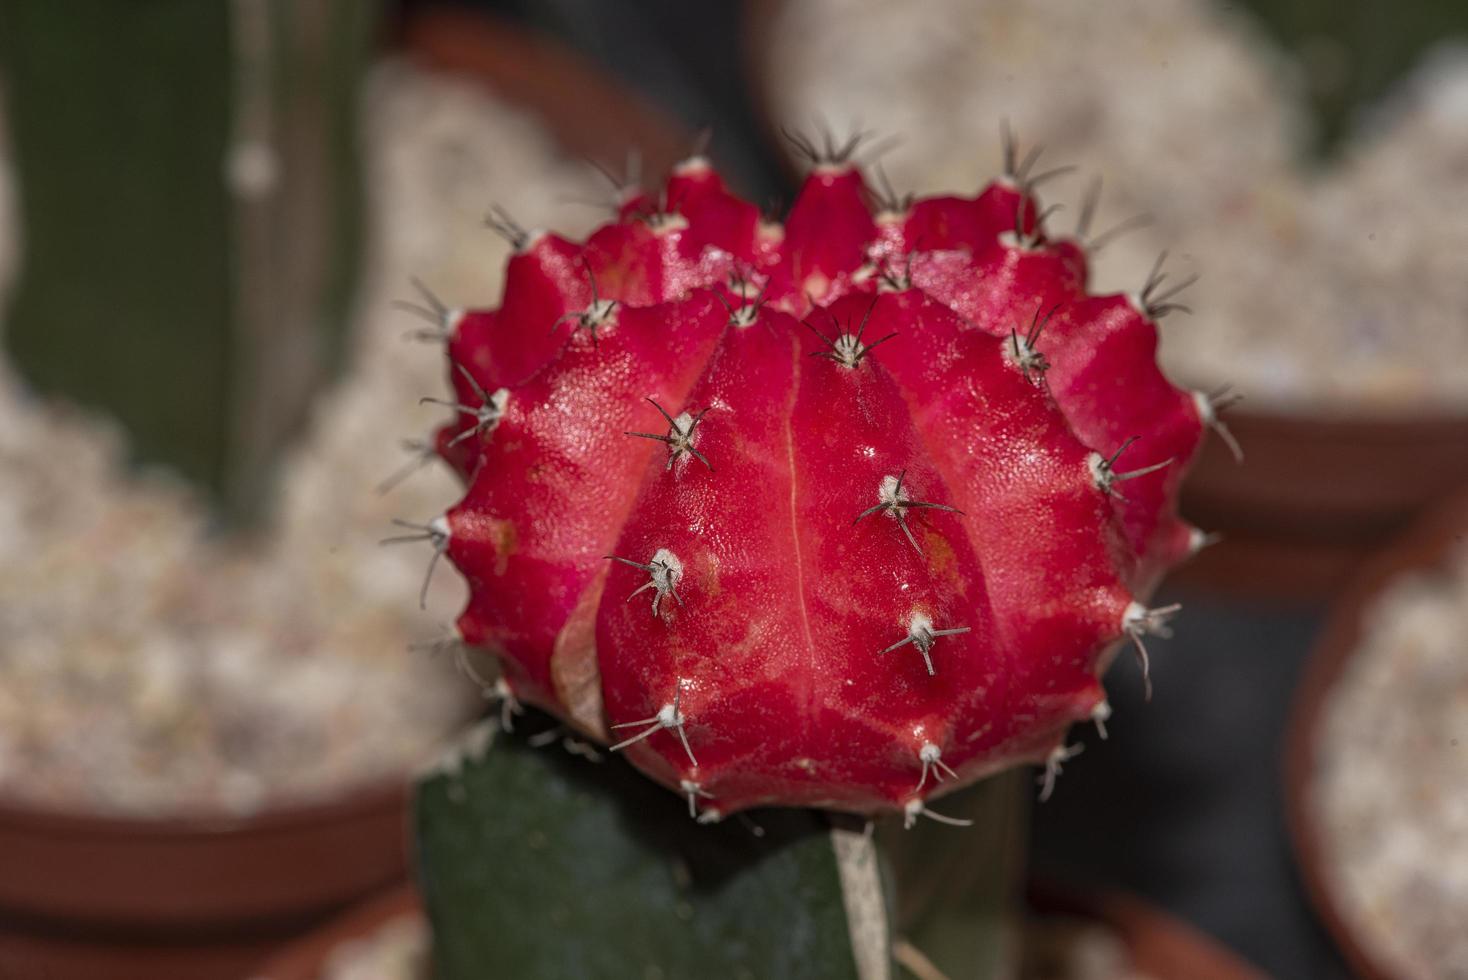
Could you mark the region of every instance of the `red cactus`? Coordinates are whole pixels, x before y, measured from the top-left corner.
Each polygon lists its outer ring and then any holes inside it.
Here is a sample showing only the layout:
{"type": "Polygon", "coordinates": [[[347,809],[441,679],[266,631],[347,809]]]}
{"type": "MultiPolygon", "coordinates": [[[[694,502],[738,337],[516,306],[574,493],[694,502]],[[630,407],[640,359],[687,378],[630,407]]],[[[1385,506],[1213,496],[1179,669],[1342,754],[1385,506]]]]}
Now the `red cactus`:
{"type": "Polygon", "coordinates": [[[437,541],[468,581],[472,595],[458,625],[464,641],[499,653],[510,690],[616,747],[711,818],[765,803],[918,814],[932,795],[1021,762],[1062,762],[1067,727],[1108,713],[1099,677],[1117,643],[1158,629],[1167,610],[1146,610],[1139,598],[1201,538],[1176,515],[1177,486],[1211,415],[1210,402],[1171,385],[1155,365],[1156,319],[1167,300],[1152,282],[1137,296],[1087,296],[1084,246],[1048,240],[1029,188],[1003,178],[976,196],[877,204],[856,169],[837,159],[819,160],[782,228],[733,196],[702,157],[680,165],[657,197],[624,193],[618,217],[581,244],[519,230],[501,309],[448,316],[458,418],[440,435],[441,452],[469,481],[437,541]]]}

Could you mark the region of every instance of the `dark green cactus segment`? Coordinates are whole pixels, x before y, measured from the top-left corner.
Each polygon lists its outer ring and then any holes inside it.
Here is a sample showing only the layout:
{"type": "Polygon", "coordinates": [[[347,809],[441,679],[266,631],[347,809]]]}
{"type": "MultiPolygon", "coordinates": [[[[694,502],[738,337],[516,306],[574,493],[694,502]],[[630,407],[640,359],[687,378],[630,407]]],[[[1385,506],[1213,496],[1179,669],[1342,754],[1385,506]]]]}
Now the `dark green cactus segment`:
{"type": "Polygon", "coordinates": [[[567,752],[556,742],[536,749],[523,738],[481,729],[483,750],[461,752],[458,763],[424,780],[417,791],[416,813],[420,882],[434,933],[434,967],[437,980],[476,980],[490,974],[527,980],[559,978],[798,978],[844,980],[858,976],[838,863],[826,817],[813,811],[769,810],[706,827],[690,819],[686,804],[612,756],[595,763],[567,752]]]}
{"type": "Polygon", "coordinates": [[[899,821],[885,820],[878,826],[877,843],[893,874],[896,899],[895,929],[900,938],[897,956],[900,964],[914,949],[950,980],[1006,976],[1017,952],[1012,910],[1022,887],[1027,843],[1028,773],[1011,771],[933,801],[933,808],[942,814],[972,821],[972,827],[957,830],[934,825],[904,830],[899,821]]]}
{"type": "Polygon", "coordinates": [[[221,393],[226,391],[230,312],[229,207],[223,176],[229,121],[229,5],[220,2],[90,3],[5,3],[0,6],[0,56],[23,225],[23,268],[5,328],[7,343],[28,378],[44,391],[64,394],[117,415],[132,435],[142,458],[171,461],[195,479],[217,486],[222,478],[228,425],[221,393]]]}

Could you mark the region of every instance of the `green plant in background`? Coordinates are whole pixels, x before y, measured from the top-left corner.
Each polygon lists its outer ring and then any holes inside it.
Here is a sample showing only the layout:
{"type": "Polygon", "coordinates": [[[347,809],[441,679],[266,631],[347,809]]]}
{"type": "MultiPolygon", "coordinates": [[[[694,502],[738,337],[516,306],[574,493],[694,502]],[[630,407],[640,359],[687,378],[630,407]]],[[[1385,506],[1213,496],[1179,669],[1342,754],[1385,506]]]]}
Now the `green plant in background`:
{"type": "Polygon", "coordinates": [[[60,393],[113,414],[126,426],[140,460],[167,463],[216,491],[234,519],[250,517],[263,506],[276,453],[302,422],[308,400],[334,361],[352,293],[361,237],[355,99],[375,21],[374,4],[348,0],[235,0],[231,3],[166,0],[138,3],[87,0],[70,4],[0,3],[0,65],[20,193],[23,251],[21,278],[5,319],[5,342],[23,372],[43,393],[60,393]]]}
{"type": "Polygon", "coordinates": [[[1468,8],[1454,0],[1419,0],[1388,5],[1365,0],[1245,0],[1244,5],[1275,33],[1284,47],[1299,60],[1318,123],[1318,150],[1328,153],[1350,130],[1356,110],[1381,96],[1416,64],[1425,50],[1449,37],[1468,38],[1468,8]]]}

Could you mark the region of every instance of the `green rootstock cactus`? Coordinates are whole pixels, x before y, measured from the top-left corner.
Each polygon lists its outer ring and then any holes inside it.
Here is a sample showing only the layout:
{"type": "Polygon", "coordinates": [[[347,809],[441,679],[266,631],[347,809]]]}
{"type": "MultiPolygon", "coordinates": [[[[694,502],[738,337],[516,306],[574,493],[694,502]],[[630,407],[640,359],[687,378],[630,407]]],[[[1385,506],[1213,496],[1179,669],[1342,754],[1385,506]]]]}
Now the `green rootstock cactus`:
{"type": "Polygon", "coordinates": [[[435,975],[443,980],[474,980],[489,975],[541,980],[633,977],[803,978],[876,980],[897,976],[901,963],[932,967],[953,978],[998,976],[1011,948],[1009,904],[1022,852],[1022,811],[1012,778],[1000,777],[956,794],[945,806],[976,823],[963,837],[936,825],[905,832],[898,824],[871,831],[860,821],[833,819],[816,810],[763,809],[713,827],[689,821],[687,807],[619,761],[572,741],[573,752],[562,751],[566,736],[552,727],[526,739],[520,725],[512,735],[490,720],[472,729],[419,786],[415,813],[421,888],[433,926],[435,975]]]}
{"type": "MultiPolygon", "coordinates": [[[[1156,320],[1177,306],[1160,269],[1132,295],[1091,296],[1084,226],[1073,237],[1050,237],[1023,162],[974,197],[887,200],[869,191],[845,149],[808,147],[814,167],[783,225],[732,195],[701,156],[679,165],[660,192],[625,191],[616,217],[581,244],[499,222],[516,249],[498,310],[451,310],[434,299],[419,311],[442,333],[455,397],[437,445],[468,485],[462,500],[420,531],[466,577],[471,597],[457,624],[460,640],[498,659],[503,696],[540,707],[682,797],[684,817],[715,824],[752,807],[795,806],[932,825],[968,823],[943,796],[1019,764],[1043,764],[1046,793],[1067,756],[1065,733],[1077,721],[1103,725],[1110,711],[1099,677],[1121,644],[1132,643],[1145,670],[1144,634],[1163,633],[1174,610],[1145,604],[1159,576],[1206,540],[1177,516],[1177,488],[1219,406],[1208,396],[1175,388],[1155,364],[1156,320]]],[[[830,939],[842,846],[795,836],[784,848],[753,847],[743,872],[678,891],[665,866],[674,839],[719,849],[743,831],[666,827],[645,787],[631,815],[595,792],[561,794],[565,818],[536,817],[567,872],[504,899],[529,903],[552,887],[574,933],[605,921],[617,936],[651,928],[669,948],[691,945],[667,970],[749,963],[756,975],[797,975],[770,957],[745,960],[734,937],[780,942],[766,914],[826,949],[830,939]],[[589,852],[615,841],[646,880],[636,888],[588,887],[589,852]],[[778,884],[808,874],[827,881],[812,890],[778,884]],[[677,902],[688,902],[698,929],[679,927],[677,902]]],[[[525,934],[459,908],[445,889],[469,875],[544,875],[546,864],[495,838],[493,820],[530,828],[519,807],[553,805],[522,776],[531,756],[492,751],[460,790],[484,818],[470,829],[493,854],[476,873],[437,824],[454,818],[448,784],[429,784],[422,816],[425,875],[447,976],[463,976],[459,950],[483,943],[524,943],[525,934]],[[512,793],[487,776],[521,779],[512,793]]],[[[596,960],[591,973],[536,974],[636,976],[634,961],[596,960]]],[[[545,959],[571,954],[566,938],[539,940],[545,959]]],[[[976,976],[971,955],[951,975],[976,976]]]]}
{"type": "Polygon", "coordinates": [[[75,0],[67,3],[0,3],[0,75],[16,165],[23,251],[21,275],[3,323],[7,345],[24,376],[43,392],[60,393],[117,416],[140,459],[168,464],[215,491],[236,520],[261,511],[277,454],[298,429],[340,338],[355,278],[360,222],[356,96],[372,42],[377,4],[358,0],[152,0],[146,3],[75,0]]]}

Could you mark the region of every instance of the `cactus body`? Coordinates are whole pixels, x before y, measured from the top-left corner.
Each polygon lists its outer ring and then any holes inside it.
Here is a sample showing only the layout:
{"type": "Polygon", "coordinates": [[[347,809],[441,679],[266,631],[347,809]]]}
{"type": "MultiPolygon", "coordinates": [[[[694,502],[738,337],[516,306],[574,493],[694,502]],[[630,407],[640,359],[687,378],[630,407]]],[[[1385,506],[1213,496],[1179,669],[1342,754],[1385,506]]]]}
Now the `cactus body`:
{"type": "Polygon", "coordinates": [[[510,691],[624,751],[641,770],[687,798],[705,820],[772,803],[919,816],[932,796],[1020,763],[1062,761],[1067,727],[1108,712],[1099,678],[1118,643],[1161,627],[1162,616],[1142,603],[1159,576],[1201,540],[1176,514],[1177,488],[1211,414],[1208,400],[1173,387],[1155,366],[1156,324],[1168,298],[1152,281],[1135,296],[1088,296],[1084,247],[1045,236],[1042,215],[1022,180],[1002,178],[977,195],[874,204],[859,172],[833,154],[817,161],[783,226],[732,195],[702,157],[679,166],[658,195],[624,192],[618,216],[579,245],[546,233],[520,234],[500,309],[445,314],[458,415],[439,435],[440,451],[468,482],[435,540],[468,581],[472,596],[457,626],[465,642],[498,652],[510,691]]]}

